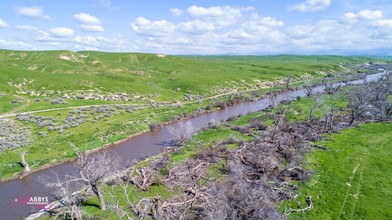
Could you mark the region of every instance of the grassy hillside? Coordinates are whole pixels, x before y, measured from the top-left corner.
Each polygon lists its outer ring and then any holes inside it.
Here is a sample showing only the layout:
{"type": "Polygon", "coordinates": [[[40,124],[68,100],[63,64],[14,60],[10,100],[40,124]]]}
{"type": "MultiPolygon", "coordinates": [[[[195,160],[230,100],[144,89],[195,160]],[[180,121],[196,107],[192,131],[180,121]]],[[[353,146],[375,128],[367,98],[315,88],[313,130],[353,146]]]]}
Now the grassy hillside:
{"type": "Polygon", "coordinates": [[[194,57],[160,56],[153,54],[110,53],[96,52],[45,51],[39,52],[7,51],[3,49],[0,53],[1,82],[0,91],[12,94],[18,91],[32,94],[59,95],[72,91],[79,90],[86,92],[93,91],[100,93],[120,93],[152,95],[158,93],[157,100],[171,101],[170,96],[181,98],[185,93],[200,94],[204,95],[218,93],[211,88],[224,86],[234,88],[246,86],[245,84],[256,84],[255,80],[266,80],[271,81],[283,76],[292,75],[298,77],[306,73],[317,77],[324,73],[347,72],[343,67],[351,67],[356,64],[369,62],[369,58],[359,57],[347,57],[325,56],[318,57],[308,56],[276,56],[224,57],[218,56],[194,57]]]}

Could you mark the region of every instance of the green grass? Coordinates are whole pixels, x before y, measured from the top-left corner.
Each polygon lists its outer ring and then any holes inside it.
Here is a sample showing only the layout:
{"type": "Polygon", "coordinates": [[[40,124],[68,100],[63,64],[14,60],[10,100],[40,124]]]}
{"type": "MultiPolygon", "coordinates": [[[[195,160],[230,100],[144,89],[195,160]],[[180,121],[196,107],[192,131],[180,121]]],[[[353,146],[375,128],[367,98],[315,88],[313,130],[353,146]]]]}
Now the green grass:
{"type": "MultiPolygon", "coordinates": [[[[325,110],[329,110],[333,105],[336,113],[337,110],[347,106],[348,102],[346,96],[343,94],[338,94],[334,95],[322,94],[324,95],[319,95],[303,98],[302,97],[299,101],[295,101],[290,104],[288,109],[286,113],[286,118],[290,121],[305,121],[309,119],[310,110],[312,106],[314,106],[317,102],[313,117],[318,118],[323,117],[323,113],[325,110]]],[[[278,106],[281,108],[283,105],[278,106]]]]}
{"type": "MultiPolygon", "coordinates": [[[[392,167],[391,159],[392,153],[392,123],[377,123],[364,125],[356,128],[343,131],[339,134],[331,136],[332,141],[324,141],[318,144],[328,147],[328,151],[319,150],[308,154],[307,160],[309,165],[308,166],[314,173],[312,180],[300,189],[301,195],[299,199],[304,204],[304,196],[312,196],[315,209],[301,214],[291,214],[292,219],[392,219],[392,206],[390,202],[392,198],[392,179],[389,178],[392,167]]],[[[296,209],[297,207],[294,202],[288,202],[284,204],[296,209]]]]}
{"type": "Polygon", "coordinates": [[[0,64],[1,70],[0,81],[5,83],[0,84],[0,91],[14,93],[19,89],[6,83],[21,83],[25,79],[30,82],[23,86],[24,91],[45,92],[49,95],[55,97],[71,91],[99,91],[99,93],[109,93],[118,92],[146,94],[157,93],[161,95],[156,99],[170,101],[171,96],[179,98],[190,90],[195,94],[209,94],[212,87],[221,86],[225,82],[244,86],[243,83],[254,83],[254,79],[272,81],[277,78],[291,75],[298,77],[306,73],[315,76],[321,76],[327,72],[331,73],[348,72],[341,66],[350,67],[373,60],[365,57],[309,56],[250,56],[240,57],[236,56],[230,57],[217,56],[193,57],[168,56],[161,58],[153,54],[109,53],[87,51],[75,53],[68,51],[52,51],[32,52],[0,50],[0,64]],[[64,57],[77,57],[78,61],[70,61],[59,58],[64,57]],[[174,92],[176,88],[180,88],[179,92],[174,92]]]}

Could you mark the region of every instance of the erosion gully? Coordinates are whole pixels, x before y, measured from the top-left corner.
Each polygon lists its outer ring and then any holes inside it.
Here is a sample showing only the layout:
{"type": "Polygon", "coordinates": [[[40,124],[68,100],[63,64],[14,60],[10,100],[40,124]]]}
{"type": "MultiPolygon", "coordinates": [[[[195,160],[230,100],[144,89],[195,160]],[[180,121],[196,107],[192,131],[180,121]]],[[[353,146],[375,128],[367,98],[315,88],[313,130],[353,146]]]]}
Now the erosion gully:
{"type": "MultiPolygon", "coordinates": [[[[34,212],[40,211],[36,207],[17,203],[14,199],[21,198],[25,198],[29,196],[48,197],[50,202],[54,201],[54,197],[51,189],[46,188],[39,180],[43,177],[52,175],[56,172],[60,178],[72,173],[76,172],[75,162],[67,162],[45,169],[33,173],[20,179],[16,179],[0,183],[0,218],[5,220],[22,219],[34,212]]],[[[180,122],[176,122],[169,125],[166,125],[155,131],[146,133],[135,137],[123,143],[105,150],[111,154],[120,158],[124,164],[136,159],[147,156],[152,156],[161,153],[163,147],[169,145],[173,140],[169,132],[169,127],[174,126],[178,126],[180,122]]],[[[208,123],[212,120],[222,121],[234,116],[247,114],[263,110],[271,105],[271,98],[265,98],[258,101],[241,103],[237,105],[228,107],[222,110],[210,112],[184,121],[190,121],[195,129],[195,133],[203,129],[208,127],[208,123]]],[[[305,90],[296,90],[277,95],[276,101],[280,102],[283,100],[294,100],[298,96],[305,97],[305,90]]],[[[365,81],[374,81],[386,74],[386,71],[375,74],[368,75],[365,81]]],[[[347,84],[363,84],[365,80],[354,80],[347,84]]],[[[323,87],[315,87],[314,92],[323,92],[323,87]]],[[[336,86],[345,84],[336,82],[336,86]]]]}

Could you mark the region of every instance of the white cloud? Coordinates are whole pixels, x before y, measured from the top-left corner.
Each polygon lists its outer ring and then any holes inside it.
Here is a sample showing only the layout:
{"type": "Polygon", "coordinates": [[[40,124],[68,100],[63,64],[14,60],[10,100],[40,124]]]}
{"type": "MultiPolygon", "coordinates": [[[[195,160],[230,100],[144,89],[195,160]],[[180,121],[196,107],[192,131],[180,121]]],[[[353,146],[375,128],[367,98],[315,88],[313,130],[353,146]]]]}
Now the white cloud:
{"type": "Polygon", "coordinates": [[[238,8],[229,6],[223,6],[225,7],[218,6],[206,8],[193,5],[194,6],[190,6],[187,10],[188,14],[192,16],[193,17],[203,18],[204,17],[210,17],[214,18],[219,17],[234,18],[238,18],[242,16],[241,9],[242,8],[238,8]]]}
{"type": "Polygon", "coordinates": [[[369,10],[363,10],[359,12],[356,16],[359,18],[371,20],[375,19],[379,19],[383,18],[383,14],[382,11],[377,10],[373,11],[369,10]]]}
{"type": "Polygon", "coordinates": [[[199,20],[195,20],[193,21],[185,22],[178,24],[177,29],[178,27],[178,30],[186,33],[195,34],[204,34],[215,30],[215,25],[209,22],[199,20]]]}
{"type": "Polygon", "coordinates": [[[9,27],[9,24],[7,22],[0,18],[0,28],[4,28],[9,27]]]}
{"type": "Polygon", "coordinates": [[[100,46],[100,43],[98,39],[94,37],[90,36],[77,36],[73,38],[73,41],[76,43],[83,44],[81,45],[94,46],[100,46]]]}
{"type": "Polygon", "coordinates": [[[184,11],[180,9],[176,8],[171,8],[170,11],[172,15],[176,16],[180,16],[184,14],[184,11]]]}
{"type": "Polygon", "coordinates": [[[64,27],[59,27],[51,29],[49,31],[52,36],[58,38],[68,38],[74,36],[74,31],[72,29],[64,27]]]}
{"type": "Polygon", "coordinates": [[[358,19],[371,20],[376,20],[381,19],[383,18],[383,14],[382,11],[378,10],[362,10],[357,13],[356,14],[351,12],[344,14],[343,18],[344,20],[349,22],[354,23],[358,21],[358,19]]]}
{"type": "Polygon", "coordinates": [[[58,49],[75,50],[89,50],[114,51],[135,51],[135,49],[131,49],[130,39],[125,39],[123,36],[119,35],[115,37],[111,38],[100,36],[95,36],[71,35],[69,31],[61,31],[60,28],[57,34],[62,34],[63,37],[55,36],[50,29],[49,33],[44,31],[40,31],[32,32],[32,37],[35,41],[35,45],[45,45],[45,49],[53,49],[60,50],[58,49]]]}
{"type": "Polygon", "coordinates": [[[381,20],[375,21],[371,24],[375,27],[388,28],[392,28],[392,19],[383,19],[381,20]]]}
{"type": "Polygon", "coordinates": [[[80,25],[78,26],[81,31],[86,32],[103,32],[105,31],[103,27],[99,25],[80,25]]]}
{"type": "Polygon", "coordinates": [[[96,17],[86,13],[81,13],[73,15],[73,18],[80,22],[81,23],[91,25],[100,25],[102,22],[96,17]]]}
{"type": "Polygon", "coordinates": [[[38,41],[44,41],[44,42],[53,40],[50,36],[50,34],[44,31],[38,30],[37,32],[33,32],[32,36],[33,40],[38,41]]]}
{"type": "Polygon", "coordinates": [[[33,7],[20,7],[15,9],[16,13],[19,15],[32,18],[40,18],[47,19],[51,18],[47,15],[44,15],[43,10],[41,7],[35,6],[31,6],[33,7]]]}
{"type": "Polygon", "coordinates": [[[82,24],[78,26],[81,31],[86,32],[103,32],[105,31],[103,27],[99,24],[102,24],[101,20],[96,17],[86,13],[80,13],[78,14],[73,15],[73,18],[77,20],[77,21],[82,24]]]}
{"type": "Polygon", "coordinates": [[[358,49],[358,45],[361,45],[360,48],[365,50],[370,42],[369,39],[372,33],[364,27],[358,27],[335,20],[320,20],[315,24],[297,25],[287,28],[286,32],[290,41],[290,50],[295,51],[312,51],[316,52],[327,51],[333,51],[358,49]]]}
{"type": "Polygon", "coordinates": [[[24,42],[20,41],[12,41],[4,39],[0,39],[0,47],[4,49],[22,50],[34,49],[31,46],[24,42]]]}
{"type": "Polygon", "coordinates": [[[223,6],[219,6],[209,7],[207,8],[193,5],[193,6],[188,7],[186,11],[192,17],[205,21],[207,21],[214,24],[217,28],[222,28],[225,26],[231,25],[240,22],[244,12],[248,12],[254,10],[252,7],[240,8],[242,7],[223,6]]]}
{"type": "Polygon", "coordinates": [[[175,29],[175,25],[165,20],[151,21],[143,17],[139,17],[137,18],[136,18],[134,23],[131,23],[131,26],[134,31],[139,34],[149,36],[163,36],[171,34],[175,29]]]}
{"type": "Polygon", "coordinates": [[[224,13],[224,9],[221,7],[212,7],[206,8],[193,5],[188,8],[187,11],[191,16],[198,17],[215,17],[222,16],[224,13]]]}
{"type": "Polygon", "coordinates": [[[308,12],[317,11],[323,10],[330,6],[332,0],[306,0],[305,2],[291,6],[287,7],[291,10],[296,10],[304,12],[308,12]]]}
{"type": "Polygon", "coordinates": [[[284,41],[286,35],[279,30],[284,24],[284,22],[280,21],[273,17],[263,17],[257,14],[252,14],[251,18],[240,25],[240,27],[232,30],[225,34],[224,35],[224,39],[225,43],[232,44],[240,44],[241,42],[244,44],[255,44],[253,45],[261,44],[265,44],[270,43],[275,45],[280,44],[284,41]]]}
{"type": "Polygon", "coordinates": [[[343,20],[348,22],[355,23],[357,21],[356,16],[354,13],[350,12],[345,14],[344,13],[343,20]]]}
{"type": "Polygon", "coordinates": [[[176,44],[180,44],[187,45],[192,44],[193,40],[192,38],[186,37],[177,37],[179,38],[175,38],[174,41],[176,44]]]}
{"type": "Polygon", "coordinates": [[[15,28],[19,30],[25,30],[27,31],[38,30],[36,27],[27,25],[16,25],[15,28]]]}
{"type": "Polygon", "coordinates": [[[269,17],[261,17],[257,15],[254,15],[253,18],[254,21],[260,23],[262,25],[273,27],[280,27],[284,26],[284,23],[285,22],[276,20],[276,18],[268,16],[269,17]]]}
{"type": "Polygon", "coordinates": [[[296,26],[289,27],[287,28],[287,32],[288,32],[290,37],[293,38],[303,38],[310,34],[314,31],[315,27],[312,25],[294,25],[296,26]]]}
{"type": "Polygon", "coordinates": [[[157,21],[152,21],[143,17],[138,18],[130,25],[136,34],[147,36],[137,43],[143,50],[159,52],[175,51],[175,53],[184,53],[184,51],[196,51],[210,54],[222,51],[239,52],[246,47],[246,51],[254,51],[261,48],[272,48],[273,45],[283,45],[286,40],[285,35],[280,29],[284,26],[284,22],[273,17],[269,16],[261,16],[254,12],[252,7],[243,8],[227,6],[219,7],[221,6],[207,8],[195,6],[191,6],[187,10],[188,15],[195,18],[193,20],[175,23],[171,23],[165,20],[157,21]]]}
{"type": "Polygon", "coordinates": [[[135,25],[140,26],[149,26],[152,22],[149,20],[143,17],[139,17],[135,19],[135,25]]]}

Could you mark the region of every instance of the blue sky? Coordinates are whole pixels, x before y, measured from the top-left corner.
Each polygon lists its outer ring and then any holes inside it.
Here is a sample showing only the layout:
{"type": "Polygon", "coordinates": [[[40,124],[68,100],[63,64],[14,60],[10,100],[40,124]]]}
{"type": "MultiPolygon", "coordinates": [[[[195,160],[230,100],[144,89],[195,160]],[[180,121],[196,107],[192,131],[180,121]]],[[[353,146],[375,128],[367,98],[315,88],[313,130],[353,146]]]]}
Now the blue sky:
{"type": "Polygon", "coordinates": [[[160,53],[167,54],[281,54],[285,53],[298,54],[325,54],[388,53],[392,47],[392,2],[388,0],[244,0],[240,1],[228,0],[148,0],[140,1],[118,0],[17,0],[15,1],[3,1],[0,11],[0,48],[5,49],[30,50],[70,50],[75,51],[88,50],[160,53]]]}

